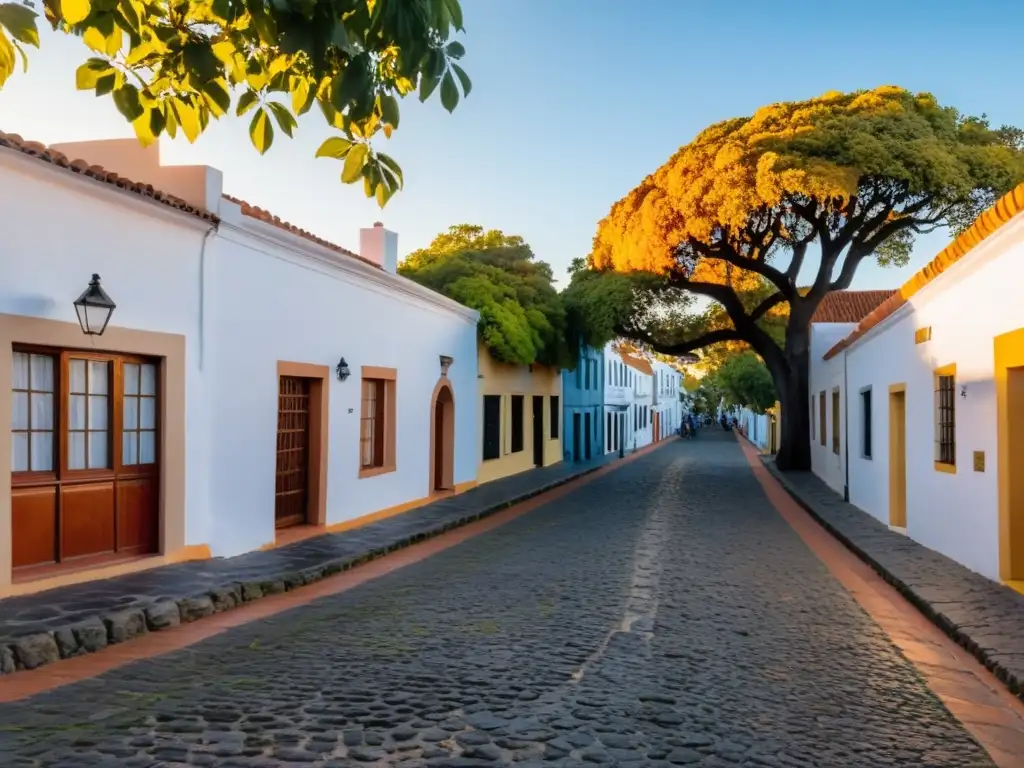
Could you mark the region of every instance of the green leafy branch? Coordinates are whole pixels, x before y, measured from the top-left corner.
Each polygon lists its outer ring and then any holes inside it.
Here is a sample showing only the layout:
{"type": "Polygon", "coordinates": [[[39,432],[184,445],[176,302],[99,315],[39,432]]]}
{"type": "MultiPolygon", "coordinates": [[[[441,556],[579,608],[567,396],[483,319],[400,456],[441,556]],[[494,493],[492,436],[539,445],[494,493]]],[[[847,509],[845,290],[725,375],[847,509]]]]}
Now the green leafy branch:
{"type": "MultiPolygon", "coordinates": [[[[42,0],[45,17],[54,29],[79,37],[94,54],[76,70],[76,87],[110,98],[144,145],[165,133],[174,138],[180,132],[193,143],[213,121],[233,112],[237,118],[250,112],[249,136],[260,155],[271,149],[277,132],[293,137],[299,121],[316,104],[326,124],[339,133],[323,143],[315,155],[343,160],[341,178],[344,183],[363,181],[365,193],[383,206],[405,184],[398,162],[373,147],[372,141],[379,132],[389,139],[400,123],[399,100],[418,90],[420,101],[426,102],[439,87],[441,103],[450,113],[473,87],[459,61],[466,49],[450,36],[464,30],[460,0],[42,0]]],[[[16,53],[28,64],[22,44],[40,45],[34,9],[15,3],[0,4],[0,87],[14,70],[16,53]]]]}

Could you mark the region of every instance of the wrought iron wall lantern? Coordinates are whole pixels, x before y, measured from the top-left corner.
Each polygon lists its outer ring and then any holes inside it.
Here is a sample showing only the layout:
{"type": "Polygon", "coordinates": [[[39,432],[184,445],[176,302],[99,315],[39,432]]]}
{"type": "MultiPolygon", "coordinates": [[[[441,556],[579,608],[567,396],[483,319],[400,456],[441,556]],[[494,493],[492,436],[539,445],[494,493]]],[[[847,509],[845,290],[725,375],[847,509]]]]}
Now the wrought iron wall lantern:
{"type": "Polygon", "coordinates": [[[339,381],[344,382],[350,375],[350,370],[345,359],[342,356],[336,367],[336,373],[339,381]]]}
{"type": "Polygon", "coordinates": [[[962,398],[966,398],[967,394],[967,389],[966,385],[963,385],[961,389],[961,396],[962,398]]]}
{"type": "Polygon", "coordinates": [[[100,276],[94,273],[87,288],[74,303],[75,310],[82,330],[84,334],[99,336],[103,334],[116,305],[100,285],[100,276]]]}

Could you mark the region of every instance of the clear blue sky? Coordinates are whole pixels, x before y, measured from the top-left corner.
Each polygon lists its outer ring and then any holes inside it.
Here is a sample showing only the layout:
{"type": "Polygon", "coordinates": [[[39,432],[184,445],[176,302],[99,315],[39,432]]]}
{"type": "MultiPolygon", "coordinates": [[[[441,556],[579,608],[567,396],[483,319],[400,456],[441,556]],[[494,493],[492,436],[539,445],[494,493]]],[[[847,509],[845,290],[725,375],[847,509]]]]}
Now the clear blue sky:
{"type": "MultiPolygon", "coordinates": [[[[846,90],[890,84],[934,92],[941,101],[973,114],[987,112],[995,123],[1024,124],[1024,9],[1017,0],[863,0],[855,4],[800,0],[777,3],[690,0],[463,0],[467,30],[465,66],[475,83],[472,95],[450,116],[436,98],[426,105],[406,99],[401,128],[385,149],[403,165],[407,187],[382,212],[355,187],[340,184],[338,163],[311,157],[327,132],[315,110],[305,117],[295,141],[278,136],[269,154],[261,159],[250,146],[243,120],[222,119],[194,147],[181,139],[163,144],[164,159],[173,163],[206,163],[224,171],[226,190],[343,246],[357,247],[359,228],[379,219],[398,232],[401,253],[423,246],[450,224],[468,222],[523,235],[561,278],[571,258],[588,254],[597,223],[615,202],[710,122],[751,113],[764,103],[812,97],[830,89],[846,90]]],[[[81,42],[47,33],[27,72],[14,76],[0,94],[0,129],[47,143],[132,135],[110,100],[74,91],[74,68],[89,55],[81,42]]],[[[917,247],[911,267],[901,270],[861,269],[855,288],[895,287],[942,248],[945,238],[934,234],[917,247]]]]}

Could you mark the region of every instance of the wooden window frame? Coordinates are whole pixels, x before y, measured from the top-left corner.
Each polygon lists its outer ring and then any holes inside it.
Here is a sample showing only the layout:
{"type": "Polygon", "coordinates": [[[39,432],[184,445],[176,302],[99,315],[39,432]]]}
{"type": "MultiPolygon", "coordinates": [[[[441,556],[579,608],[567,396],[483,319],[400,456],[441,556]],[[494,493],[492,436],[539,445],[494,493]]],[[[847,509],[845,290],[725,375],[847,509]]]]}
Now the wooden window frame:
{"type": "Polygon", "coordinates": [[[859,392],[860,397],[861,419],[861,458],[868,460],[873,460],[873,424],[874,406],[871,386],[862,388],[859,392]]]}
{"type": "Polygon", "coordinates": [[[359,479],[377,476],[396,471],[397,401],[397,369],[373,366],[362,366],[360,388],[360,420],[358,460],[359,464],[358,475],[359,479]],[[382,437],[383,435],[382,464],[378,466],[363,467],[362,462],[362,422],[370,416],[366,413],[366,402],[362,395],[365,381],[383,381],[384,404],[382,408],[383,414],[382,437]]]}
{"type": "Polygon", "coordinates": [[[826,394],[823,390],[819,392],[819,427],[820,445],[824,448],[827,444],[827,415],[826,394]]]}
{"type": "Polygon", "coordinates": [[[523,452],[525,448],[525,395],[521,394],[511,394],[509,402],[510,415],[509,422],[509,453],[514,454],[523,452]],[[518,448],[516,445],[516,416],[517,410],[519,416],[518,439],[518,448]],[[519,409],[516,408],[517,399],[518,397],[519,409]]]}
{"type": "Polygon", "coordinates": [[[933,376],[934,403],[933,407],[934,417],[934,439],[935,451],[934,470],[954,475],[957,471],[956,456],[956,364],[950,364],[934,369],[933,376]],[[949,428],[952,438],[948,445],[948,452],[942,434],[945,427],[949,428]],[[944,394],[943,383],[949,379],[948,394],[948,405],[943,405],[943,398],[944,394]],[[952,416],[948,424],[943,421],[943,410],[948,410],[952,416]]]}
{"type": "MultiPolygon", "coordinates": [[[[30,356],[29,366],[31,371],[31,355],[50,357],[53,366],[52,373],[53,382],[51,423],[52,423],[51,464],[52,470],[37,470],[11,471],[11,486],[45,484],[57,481],[60,465],[59,448],[62,438],[61,423],[59,419],[61,390],[61,350],[45,347],[35,347],[30,345],[14,344],[11,351],[12,361],[14,353],[22,353],[30,356]]],[[[31,468],[31,392],[39,390],[26,390],[29,394],[29,465],[31,468]]],[[[16,432],[12,427],[11,433],[16,432]]]]}
{"type": "Polygon", "coordinates": [[[11,487],[22,487],[57,482],[68,484],[147,476],[153,474],[161,464],[162,413],[164,395],[161,385],[161,362],[159,358],[127,353],[86,350],[15,343],[11,351],[52,357],[54,364],[53,420],[54,452],[54,469],[50,471],[11,472],[11,487]],[[109,467],[74,469],[68,467],[70,372],[71,359],[104,362],[108,363],[108,403],[107,426],[109,467]],[[123,465],[123,424],[124,416],[123,367],[125,363],[139,365],[153,365],[155,374],[154,443],[154,462],[123,465]]]}
{"type": "Polygon", "coordinates": [[[481,460],[485,462],[490,461],[495,461],[501,458],[503,451],[502,435],[503,431],[503,416],[502,395],[484,394],[481,399],[481,406],[482,410],[481,415],[481,460]],[[495,437],[496,443],[496,451],[494,456],[488,456],[486,448],[488,435],[487,430],[488,419],[486,418],[488,398],[497,398],[497,410],[498,416],[496,421],[498,433],[495,437]]]}
{"type": "Polygon", "coordinates": [[[841,416],[842,406],[840,388],[837,387],[832,389],[831,394],[832,418],[832,451],[834,455],[841,455],[841,416]]]}
{"type": "Polygon", "coordinates": [[[549,399],[549,410],[550,414],[549,437],[550,440],[555,440],[559,438],[560,430],[560,395],[551,395],[549,399]]]}

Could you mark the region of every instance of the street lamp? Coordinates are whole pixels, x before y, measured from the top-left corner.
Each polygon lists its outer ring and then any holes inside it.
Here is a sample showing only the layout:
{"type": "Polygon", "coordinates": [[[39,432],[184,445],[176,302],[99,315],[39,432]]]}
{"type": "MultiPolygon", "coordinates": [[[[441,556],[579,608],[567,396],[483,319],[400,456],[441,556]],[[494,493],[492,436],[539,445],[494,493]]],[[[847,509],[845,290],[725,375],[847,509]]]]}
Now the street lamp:
{"type": "Polygon", "coordinates": [[[88,287],[74,303],[81,329],[85,334],[98,336],[103,334],[116,305],[100,285],[100,276],[94,273],[88,287]]]}

